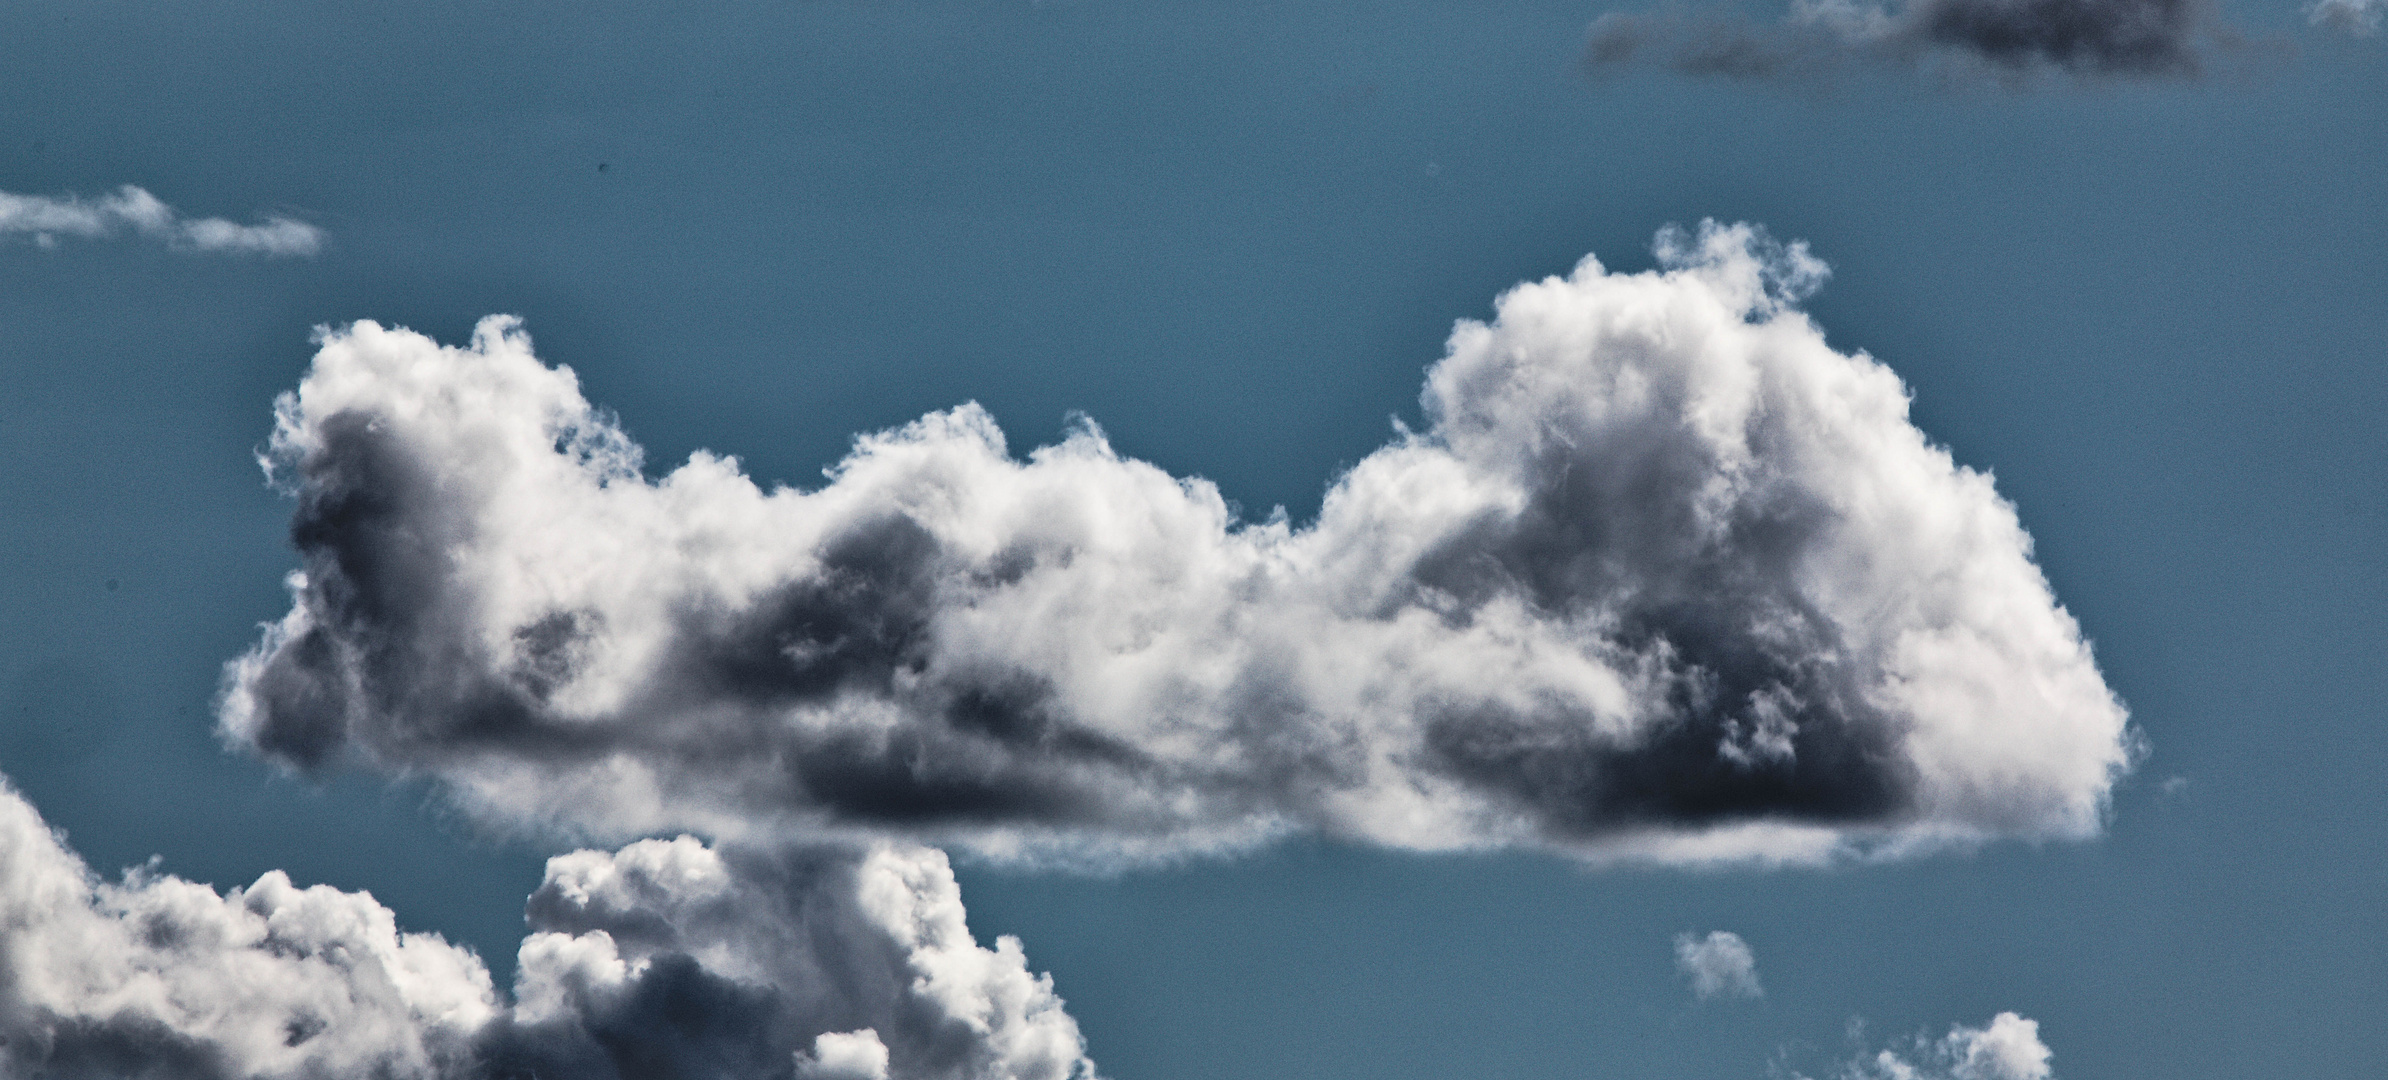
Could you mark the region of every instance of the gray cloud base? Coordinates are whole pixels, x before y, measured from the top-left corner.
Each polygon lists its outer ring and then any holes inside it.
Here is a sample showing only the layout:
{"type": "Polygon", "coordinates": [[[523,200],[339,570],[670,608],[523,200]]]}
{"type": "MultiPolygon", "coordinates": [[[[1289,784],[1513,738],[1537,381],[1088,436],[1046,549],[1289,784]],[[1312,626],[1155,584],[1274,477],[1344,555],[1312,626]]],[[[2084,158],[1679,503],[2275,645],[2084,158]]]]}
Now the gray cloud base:
{"type": "Polygon", "coordinates": [[[904,845],[717,850],[685,837],[555,857],[531,903],[512,1000],[499,997],[480,958],[431,934],[400,933],[390,912],[366,894],[294,886],[279,870],[221,896],[207,886],[136,870],[118,883],[97,882],[18,794],[0,783],[0,1075],[75,1078],[484,1080],[709,1077],[763,1080],[1092,1080],[1080,1033],[1045,978],[1031,974],[1015,938],[984,950],[969,936],[958,891],[942,852],[904,845]]]}
{"type": "Polygon", "coordinates": [[[2052,599],[2012,507],[1908,423],[1905,387],[1871,357],[1836,352],[1792,302],[1823,279],[1822,264],[1747,227],[1662,235],[1663,271],[1614,275],[1593,261],[1501,296],[1493,322],[1460,322],[1424,393],[1429,430],[1403,435],[1333,483],[1315,525],[1237,522],[1214,487],[1117,456],[1091,424],[1018,460],[975,405],[864,438],[818,490],[760,489],[726,459],[705,455],[650,481],[635,445],[506,319],[492,319],[461,349],[367,322],[330,332],[300,388],[280,401],[269,467],[296,494],[294,608],[229,669],[220,725],[231,741],[304,769],[353,764],[432,775],[489,818],[611,836],[686,829],[726,837],[845,832],[962,843],[994,856],[1099,860],[1220,849],[1304,829],[1422,850],[1544,844],[1597,860],[1810,862],[2009,836],[2093,835],[2134,739],[2074,622],[2052,599]]]}

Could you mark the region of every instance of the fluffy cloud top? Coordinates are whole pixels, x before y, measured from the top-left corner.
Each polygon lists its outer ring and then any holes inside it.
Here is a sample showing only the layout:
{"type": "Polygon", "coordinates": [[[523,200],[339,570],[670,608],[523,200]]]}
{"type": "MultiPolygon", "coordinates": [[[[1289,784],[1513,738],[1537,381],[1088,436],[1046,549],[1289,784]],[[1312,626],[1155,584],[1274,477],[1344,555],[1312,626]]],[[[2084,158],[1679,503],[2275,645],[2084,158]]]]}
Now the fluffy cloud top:
{"type": "Polygon", "coordinates": [[[70,1078],[490,1080],[534,1075],[589,1080],[671,1077],[872,1080],[1091,1080],[1080,1035],[1046,978],[1031,975],[1015,938],[983,950],[969,936],[957,887],[941,852],[905,846],[721,852],[687,838],[556,857],[532,902],[512,1003],[499,997],[480,958],[433,935],[398,932],[392,914],[366,894],[294,885],[278,870],[227,894],[169,876],[133,872],[119,883],[98,882],[18,794],[0,785],[0,1075],[70,1078]]]}
{"type": "MultiPolygon", "coordinates": [[[[2202,0],[1792,0],[1788,17],[1778,25],[1759,25],[1674,11],[1605,14],[1592,24],[1585,58],[1597,70],[1655,54],[1685,73],[1746,78],[1797,76],[1851,60],[1975,70],[2010,76],[2044,70],[2097,76],[2172,77],[2197,75],[2216,36],[2202,0]]],[[[2322,0],[2333,5],[2367,0],[2322,0]]]]}
{"type": "Polygon", "coordinates": [[[1908,422],[1906,388],[1870,356],[1837,352],[1793,302],[1824,277],[1823,264],[1743,226],[1662,235],[1662,271],[1612,274],[1595,261],[1502,295],[1492,322],[1461,321],[1423,392],[1430,429],[1401,436],[1333,483],[1315,525],[1238,522],[1214,486],[1117,455],[1092,425],[1017,459],[987,414],[968,405],[864,438],[818,490],[761,489],[729,459],[705,455],[649,480],[636,445],[506,318],[488,319],[464,348],[366,322],[329,332],[299,389],[279,400],[269,469],[296,496],[294,606],[229,673],[220,722],[230,740],[304,769],[352,763],[439,776],[467,805],[497,818],[604,833],[900,834],[1007,854],[1086,858],[1221,848],[1300,828],[1417,849],[1544,844],[1596,859],[1813,861],[2001,836],[2093,835],[2133,738],[2074,621],[2052,598],[2012,506],[1908,422]]]}
{"type": "Polygon", "coordinates": [[[53,245],[58,237],[101,239],[128,230],[180,250],[197,252],[294,256],[313,255],[320,250],[324,235],[315,227],[285,216],[271,215],[259,224],[243,225],[221,218],[186,218],[142,188],[128,184],[101,198],[32,196],[0,192],[0,235],[28,235],[44,247],[53,245]]]}
{"type": "Polygon", "coordinates": [[[1674,944],[1677,967],[1690,981],[1695,995],[1703,1000],[1724,996],[1753,998],[1763,996],[1763,990],[1757,976],[1754,952],[1739,935],[1726,931],[1712,931],[1703,938],[1687,933],[1677,935],[1674,944]]]}

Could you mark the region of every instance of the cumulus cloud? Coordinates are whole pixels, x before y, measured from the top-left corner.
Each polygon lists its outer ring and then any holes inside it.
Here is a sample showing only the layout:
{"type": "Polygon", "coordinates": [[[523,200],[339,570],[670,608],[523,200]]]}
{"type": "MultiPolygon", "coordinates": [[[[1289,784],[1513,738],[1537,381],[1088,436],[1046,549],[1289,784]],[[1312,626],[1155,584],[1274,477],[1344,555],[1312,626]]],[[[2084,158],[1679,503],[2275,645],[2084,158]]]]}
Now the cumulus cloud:
{"type": "Polygon", "coordinates": [[[305,256],[319,252],[324,236],[318,228],[283,215],[269,215],[259,224],[243,225],[221,218],[185,218],[143,188],[127,185],[108,195],[93,199],[0,193],[0,237],[26,235],[43,247],[53,246],[60,237],[99,239],[129,232],[187,252],[305,256]]]}
{"type": "Polygon", "coordinates": [[[1677,967],[1690,981],[1695,995],[1702,1000],[1723,996],[1753,998],[1763,996],[1763,990],[1757,976],[1754,952],[1739,935],[1726,931],[1712,931],[1703,938],[1687,933],[1680,934],[1673,940],[1677,967]]]}
{"type": "Polygon", "coordinates": [[[254,1080],[373,1076],[393,1080],[505,1080],[526,1076],[596,1080],[675,1076],[840,1080],[1092,1080],[1079,1032],[1046,978],[1029,973],[1018,940],[1005,937],[991,951],[975,944],[946,857],[934,850],[890,844],[767,851],[712,849],[690,838],[640,841],[617,852],[582,851],[554,858],[530,906],[512,1000],[499,996],[479,956],[430,934],[403,933],[370,894],[294,886],[279,870],[229,892],[138,869],[117,882],[98,882],[18,794],[0,784],[0,1073],[17,1076],[254,1080]]]}
{"type": "Polygon", "coordinates": [[[2388,0],[2317,0],[2304,8],[2312,25],[2331,28],[2358,36],[2369,36],[2377,32],[2388,9],[2388,0]]]}
{"type": "MultiPolygon", "coordinates": [[[[1900,1045],[1859,1056],[1845,1063],[1832,1074],[1834,1080],[2052,1080],[2052,1052],[2039,1038],[2039,1023],[2012,1012],[2002,1012],[1982,1029],[1956,1025],[1942,1038],[1915,1037],[1900,1045]]],[[[1809,1080],[1803,1074],[1791,1073],[1798,1080],[1809,1080]]]]}
{"type": "MultiPolygon", "coordinates": [[[[1610,12],[1592,22],[1584,57],[1597,72],[1651,57],[1688,74],[1763,79],[1814,75],[1851,61],[1930,67],[1954,74],[1977,72],[2007,77],[2046,71],[2092,76],[2195,77],[2229,35],[2213,28],[2210,7],[2202,0],[1794,0],[1781,23],[1757,24],[1695,11],[1610,12]]],[[[2365,3],[2378,0],[2320,0],[2326,4],[2365,3]]]]}
{"type": "Polygon", "coordinates": [[[2075,622],[2052,598],[2012,506],[1909,423],[1906,387],[1870,356],[1837,352],[1794,303],[1825,278],[1823,263],[1745,226],[1663,234],[1660,271],[1614,274],[1595,261],[1500,296],[1492,322],[1461,321],[1423,391],[1428,430],[1404,433],[1333,482],[1314,525],[1238,521],[1214,486],[1117,455],[1091,423],[1020,459],[973,404],[862,438],[817,490],[765,489],[710,453],[650,480],[637,445],[507,318],[490,318],[462,348],[367,322],[328,331],[301,386],[279,400],[268,471],[296,497],[294,607],[228,670],[219,723],[228,740],[305,770],[351,763],[438,777],[465,805],[494,819],[606,834],[887,835],[966,844],[992,855],[1092,860],[1213,850],[1302,829],[1420,850],[1544,844],[1594,859],[1814,861],[2005,836],[2093,835],[2134,739],[2075,622]]]}

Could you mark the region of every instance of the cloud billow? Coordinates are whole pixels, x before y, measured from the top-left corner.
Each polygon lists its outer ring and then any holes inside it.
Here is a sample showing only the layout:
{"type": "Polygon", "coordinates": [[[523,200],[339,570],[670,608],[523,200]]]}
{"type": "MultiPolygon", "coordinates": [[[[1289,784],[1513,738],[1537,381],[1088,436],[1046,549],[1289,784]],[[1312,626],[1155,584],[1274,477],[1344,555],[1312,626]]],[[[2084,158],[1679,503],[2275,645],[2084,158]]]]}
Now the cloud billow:
{"type": "Polygon", "coordinates": [[[1460,322],[1424,390],[1428,430],[1404,434],[1333,483],[1314,525],[1239,522],[1213,485],[1118,456],[1090,424],[1020,460],[975,405],[862,438],[818,490],[764,489],[711,454],[648,480],[636,445],[507,319],[489,319],[461,349],[367,322],[328,332],[301,388],[279,401],[270,469],[296,496],[294,606],[229,673],[220,724],[231,741],[306,770],[353,764],[438,777],[466,806],[494,819],[596,835],[891,835],[1019,857],[1095,861],[1222,849],[1301,829],[1418,850],[1543,845],[1597,860],[1810,862],[1994,838],[2091,836],[2135,738],[2072,619],[2053,601],[2010,503],[1908,423],[1906,388],[1870,356],[1836,352],[1793,303],[1824,276],[1822,263],[1743,226],[1662,235],[1662,271],[1612,274],[1595,261],[1504,294],[1490,323],[1460,322]]]}
{"type": "Polygon", "coordinates": [[[170,248],[197,253],[311,256],[319,252],[325,238],[317,227],[282,215],[270,215],[258,224],[243,225],[219,217],[188,219],[141,187],[128,185],[97,199],[25,195],[0,191],[0,236],[25,235],[44,248],[54,246],[58,238],[103,239],[129,230],[136,235],[167,244],[170,248]]]}
{"type": "Polygon", "coordinates": [[[228,892],[138,869],[116,883],[99,882],[13,789],[0,785],[0,1067],[5,1076],[276,1080],[371,1076],[396,1080],[625,1080],[695,1076],[758,1080],[1093,1080],[1082,1037],[1047,978],[1030,973],[1016,938],[984,950],[970,937],[958,890],[943,853],[904,844],[716,850],[687,837],[556,856],[531,901],[512,994],[500,996],[479,956],[429,933],[405,933],[369,894],[295,885],[280,870],[228,892]]]}

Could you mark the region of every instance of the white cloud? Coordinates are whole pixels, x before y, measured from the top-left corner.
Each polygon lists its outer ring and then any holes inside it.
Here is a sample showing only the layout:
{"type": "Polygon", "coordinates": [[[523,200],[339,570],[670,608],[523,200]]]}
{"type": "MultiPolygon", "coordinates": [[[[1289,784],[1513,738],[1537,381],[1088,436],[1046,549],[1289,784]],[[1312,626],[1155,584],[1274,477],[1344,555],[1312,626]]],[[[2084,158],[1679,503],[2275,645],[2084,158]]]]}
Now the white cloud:
{"type": "Polygon", "coordinates": [[[328,332],[302,386],[279,402],[271,469],[299,498],[294,608],[229,672],[221,725],[232,741],[306,768],[352,763],[438,774],[469,807],[496,817],[614,834],[901,835],[1023,857],[1090,859],[1222,848],[1302,828],[1417,850],[1546,844],[1594,860],[1813,862],[2008,837],[2092,836],[2135,742],[2074,621],[2053,599],[2011,505],[1909,423],[1907,388],[1871,356],[1838,352],[1792,303],[1824,278],[1822,263],[1743,226],[1662,235],[1663,271],[1614,274],[1595,261],[1502,295],[1492,322],[1461,321],[1423,392],[1430,427],[1374,452],[1331,486],[1315,525],[1237,522],[1214,486],[1117,455],[1092,424],[1020,460],[976,405],[862,438],[819,490],[765,489],[711,454],[649,481],[637,446],[507,319],[489,319],[461,349],[367,322],[328,332]]]}
{"type": "Polygon", "coordinates": [[[278,870],[225,894],[170,876],[135,871],[118,883],[98,882],[18,794],[0,783],[0,1076],[171,1076],[180,1080],[381,1077],[391,1080],[492,1080],[523,1075],[608,1080],[654,1075],[785,1077],[791,1069],[821,1080],[1092,1080],[1081,1037],[1046,978],[1029,973],[1018,940],[1004,937],[989,951],[971,939],[955,881],[941,852],[904,846],[719,851],[687,838],[557,856],[531,902],[512,1003],[498,996],[479,957],[434,935],[403,933],[370,894],[296,887],[278,870]]]}
{"type": "Polygon", "coordinates": [[[2368,36],[2377,32],[2388,9],[2388,0],[2315,0],[2305,8],[2311,25],[2328,27],[2359,36],[2368,36]]]}
{"type": "Polygon", "coordinates": [[[1695,995],[1703,1000],[1724,996],[1755,998],[1764,994],[1757,976],[1754,952],[1739,935],[1725,931],[1712,931],[1703,938],[1687,933],[1679,934],[1674,942],[1677,967],[1690,981],[1695,995]]]}
{"type": "Polygon", "coordinates": [[[817,1037],[811,1054],[799,1054],[797,1065],[797,1080],[888,1080],[889,1053],[872,1028],[848,1033],[823,1033],[817,1037]]]}
{"type": "Polygon", "coordinates": [[[44,247],[54,246],[58,238],[101,239],[126,231],[191,252],[293,256],[313,255],[320,250],[324,237],[318,228],[282,215],[269,215],[259,224],[243,225],[221,218],[186,218],[142,188],[126,184],[113,193],[94,199],[25,195],[0,192],[0,237],[23,234],[44,247]]]}
{"type": "Polygon", "coordinates": [[[2039,1023],[2012,1012],[2001,1012],[1983,1029],[1954,1025],[1948,1035],[1938,1040],[1917,1038],[1900,1047],[1879,1051],[1852,1061],[1841,1071],[1841,1080],[2052,1080],[2052,1052],[2039,1038],[2039,1023]]]}

